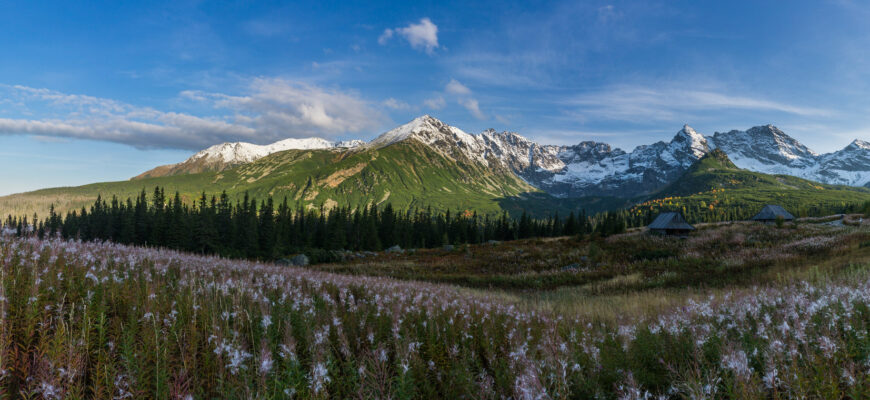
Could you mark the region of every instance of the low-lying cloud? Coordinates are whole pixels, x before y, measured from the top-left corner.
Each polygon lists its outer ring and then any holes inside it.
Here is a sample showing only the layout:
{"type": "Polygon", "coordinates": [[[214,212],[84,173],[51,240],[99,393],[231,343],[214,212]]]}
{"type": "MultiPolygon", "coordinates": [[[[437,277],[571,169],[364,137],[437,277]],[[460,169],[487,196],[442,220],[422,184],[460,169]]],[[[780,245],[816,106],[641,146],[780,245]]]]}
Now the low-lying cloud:
{"type": "Polygon", "coordinates": [[[44,118],[0,118],[0,134],[26,134],[47,137],[62,137],[116,142],[140,148],[171,148],[195,150],[225,141],[246,141],[256,143],[270,143],[284,138],[316,136],[329,138],[377,128],[385,121],[382,113],[370,103],[355,94],[335,89],[327,89],[305,83],[275,78],[262,78],[251,80],[243,94],[236,95],[197,91],[182,91],[180,98],[192,106],[205,107],[217,116],[199,116],[185,113],[160,111],[152,108],[135,106],[114,100],[20,86],[0,86],[0,98],[5,98],[26,109],[23,114],[34,114],[32,110],[39,109],[44,118]]]}

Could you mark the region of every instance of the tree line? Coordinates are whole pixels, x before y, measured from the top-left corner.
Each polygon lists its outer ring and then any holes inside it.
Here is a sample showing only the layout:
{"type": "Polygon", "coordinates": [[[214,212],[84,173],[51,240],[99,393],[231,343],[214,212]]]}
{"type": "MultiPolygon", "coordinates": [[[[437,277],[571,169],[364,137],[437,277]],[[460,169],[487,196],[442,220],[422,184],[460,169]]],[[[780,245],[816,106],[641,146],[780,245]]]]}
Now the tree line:
{"type": "MultiPolygon", "coordinates": [[[[691,223],[745,220],[758,210],[736,204],[711,210],[704,204],[693,203],[680,206],[656,206],[604,212],[589,216],[582,210],[564,217],[555,214],[545,218],[533,218],[524,212],[518,219],[503,213],[499,216],[481,215],[470,211],[454,212],[434,212],[430,209],[395,210],[391,204],[353,209],[346,207],[335,207],[331,209],[291,206],[286,198],[277,205],[272,197],[259,201],[246,195],[234,203],[226,193],[209,197],[204,193],[193,203],[184,202],[178,192],[169,200],[163,188],[156,187],[149,197],[144,189],[135,199],[120,200],[114,196],[109,202],[99,196],[92,206],[60,215],[51,207],[46,219],[8,216],[0,229],[17,235],[60,236],[67,239],[104,240],[125,244],[162,247],[204,254],[216,254],[228,257],[270,260],[298,253],[314,254],[325,260],[336,250],[361,251],[378,251],[394,246],[405,248],[432,248],[447,245],[473,244],[530,238],[582,235],[607,236],[624,232],[629,228],[646,226],[662,211],[680,211],[691,223]]],[[[816,205],[791,209],[796,216],[817,216],[848,212],[870,213],[870,202],[862,204],[838,205],[816,205]]]]}
{"type": "Polygon", "coordinates": [[[122,201],[115,197],[108,201],[100,197],[89,207],[59,215],[51,208],[46,219],[8,216],[4,224],[5,229],[19,235],[60,236],[67,239],[104,240],[125,244],[163,247],[204,254],[216,254],[228,257],[275,259],[291,254],[322,250],[378,251],[394,246],[405,248],[431,248],[445,245],[472,244],[528,238],[586,234],[595,231],[593,221],[584,211],[562,218],[557,215],[541,219],[535,219],[524,213],[520,218],[513,218],[504,213],[496,217],[470,212],[434,212],[430,209],[396,210],[390,203],[380,207],[373,205],[356,210],[346,207],[335,207],[331,209],[293,207],[286,198],[278,204],[270,197],[260,201],[246,195],[234,203],[225,192],[218,196],[209,197],[204,193],[192,204],[185,203],[177,192],[172,198],[167,198],[163,188],[156,187],[149,198],[144,189],[136,198],[122,201]]]}

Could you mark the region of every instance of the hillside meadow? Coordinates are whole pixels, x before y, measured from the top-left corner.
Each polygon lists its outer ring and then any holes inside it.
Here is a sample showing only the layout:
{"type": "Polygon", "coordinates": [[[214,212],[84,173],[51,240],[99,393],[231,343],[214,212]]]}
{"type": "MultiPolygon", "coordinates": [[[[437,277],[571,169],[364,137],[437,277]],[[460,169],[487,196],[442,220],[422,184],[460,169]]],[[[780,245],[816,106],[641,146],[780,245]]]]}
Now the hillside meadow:
{"type": "Polygon", "coordinates": [[[114,244],[0,236],[0,393],[9,398],[514,398],[526,399],[609,398],[865,398],[870,395],[870,275],[868,227],[849,217],[844,225],[826,225],[824,220],[783,227],[739,224],[705,226],[687,240],[654,238],[635,232],[579,243],[575,238],[505,243],[453,249],[449,256],[421,252],[375,256],[377,260],[303,269],[114,244]],[[475,268],[488,268],[487,276],[529,275],[527,286],[488,284],[459,279],[441,279],[438,275],[482,276],[475,268]],[[558,286],[535,283],[548,274],[589,276],[575,282],[560,276],[558,286]],[[427,262],[435,269],[429,276],[420,271],[427,262]]]}
{"type": "Polygon", "coordinates": [[[694,287],[722,287],[727,285],[757,283],[761,275],[772,279],[777,273],[790,272],[823,262],[842,259],[846,262],[870,257],[870,221],[856,214],[840,217],[799,219],[796,223],[787,223],[780,227],[744,221],[736,222],[697,224],[698,230],[686,240],[647,234],[644,228],[629,229],[627,233],[603,237],[596,233],[570,237],[528,239],[475,245],[448,246],[441,248],[379,253],[361,257],[349,252],[346,262],[314,266],[319,270],[349,274],[369,275],[452,284],[478,289],[498,289],[521,292],[579,287],[595,295],[655,289],[694,287]]]}

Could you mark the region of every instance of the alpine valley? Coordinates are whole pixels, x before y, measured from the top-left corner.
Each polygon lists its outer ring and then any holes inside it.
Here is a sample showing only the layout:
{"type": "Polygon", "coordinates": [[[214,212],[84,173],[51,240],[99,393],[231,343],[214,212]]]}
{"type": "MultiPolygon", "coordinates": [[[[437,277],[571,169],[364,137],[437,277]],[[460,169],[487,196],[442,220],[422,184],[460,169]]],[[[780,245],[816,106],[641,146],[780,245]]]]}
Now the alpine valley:
{"type": "Polygon", "coordinates": [[[743,194],[731,203],[761,203],[789,197],[789,192],[814,204],[862,202],[870,198],[870,143],[858,139],[834,153],[818,154],[774,126],[768,125],[704,136],[686,125],[669,141],[639,146],[629,153],[604,143],[587,141],[571,146],[543,145],[515,133],[490,130],[472,135],[425,114],[366,143],[362,141],[334,142],[319,138],[287,139],[266,146],[240,142],[218,144],[201,151],[181,163],[157,167],[127,181],[40,190],[0,198],[0,214],[44,212],[51,203],[60,211],[79,208],[94,201],[98,195],[128,198],[159,185],[169,192],[179,192],[188,203],[204,192],[210,195],[224,191],[236,198],[245,194],[261,199],[269,195],[305,207],[361,206],[390,203],[398,209],[431,207],[437,210],[472,210],[483,213],[524,212],[540,215],[584,209],[590,212],[627,207],[671,195],[682,179],[691,179],[693,192],[680,192],[681,197],[701,196],[721,189],[743,194]],[[722,168],[699,168],[696,164],[712,152],[730,174],[722,174],[722,168]],[[733,173],[744,174],[744,179],[734,179],[733,173]]]}

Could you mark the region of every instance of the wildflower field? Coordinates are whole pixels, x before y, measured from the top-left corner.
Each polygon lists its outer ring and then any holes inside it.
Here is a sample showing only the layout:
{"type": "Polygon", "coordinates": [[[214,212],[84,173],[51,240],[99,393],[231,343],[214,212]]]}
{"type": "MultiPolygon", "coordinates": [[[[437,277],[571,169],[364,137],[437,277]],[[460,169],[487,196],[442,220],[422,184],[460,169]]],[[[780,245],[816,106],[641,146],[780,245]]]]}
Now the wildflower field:
{"type": "Polygon", "coordinates": [[[572,239],[486,245],[436,257],[437,250],[377,257],[370,261],[302,269],[111,244],[0,236],[0,396],[7,398],[464,398],[472,399],[657,398],[870,398],[870,260],[870,236],[866,227],[807,224],[784,228],[738,225],[705,227],[684,242],[631,233],[591,242],[572,239]],[[599,317],[546,305],[596,296],[631,296],[639,293],[674,294],[675,302],[653,312],[599,317]],[[502,275],[506,278],[595,274],[601,277],[551,285],[484,285],[469,278],[502,275]],[[473,263],[475,251],[492,254],[473,263]]]}

